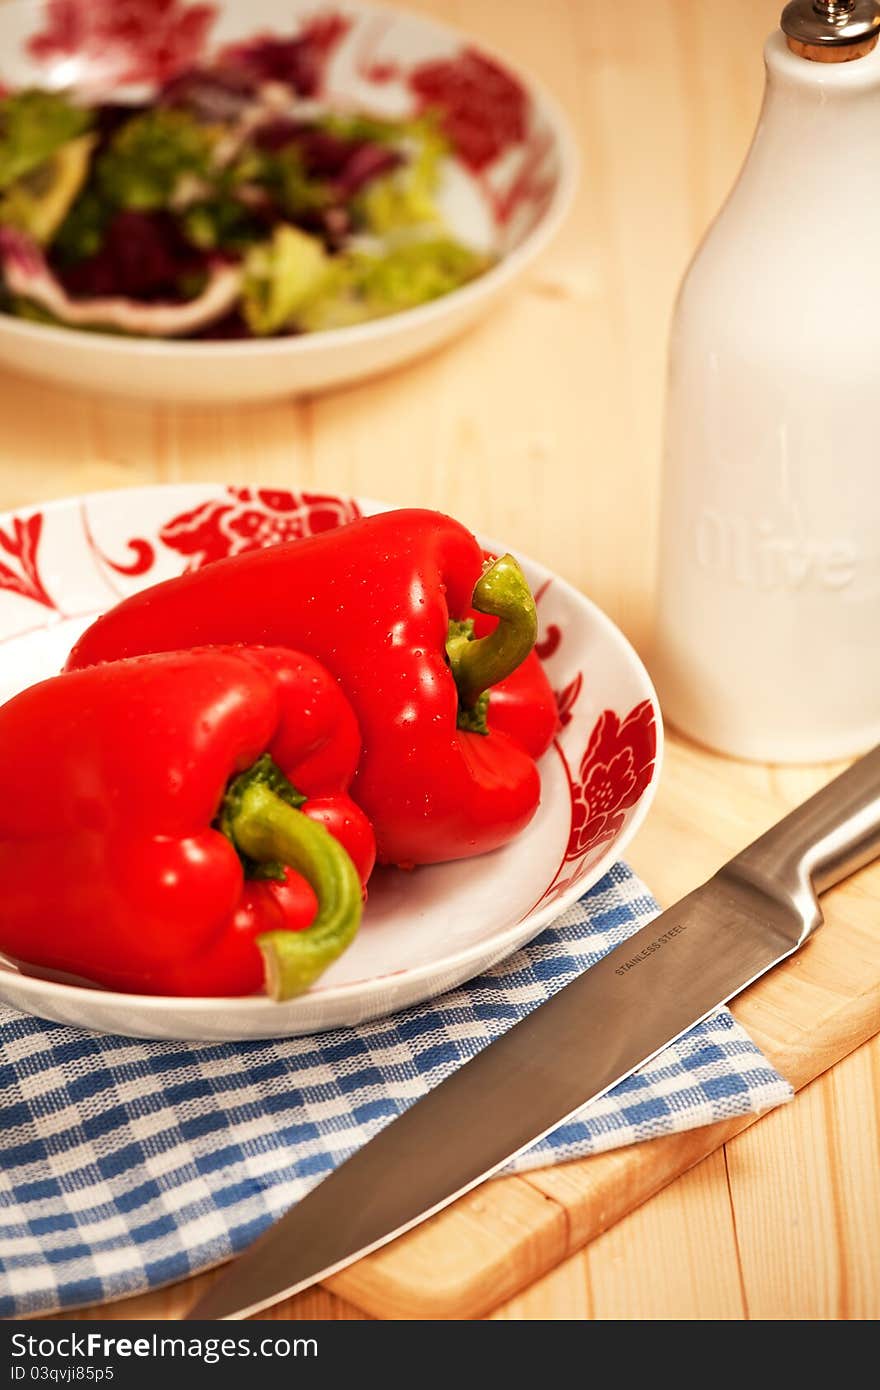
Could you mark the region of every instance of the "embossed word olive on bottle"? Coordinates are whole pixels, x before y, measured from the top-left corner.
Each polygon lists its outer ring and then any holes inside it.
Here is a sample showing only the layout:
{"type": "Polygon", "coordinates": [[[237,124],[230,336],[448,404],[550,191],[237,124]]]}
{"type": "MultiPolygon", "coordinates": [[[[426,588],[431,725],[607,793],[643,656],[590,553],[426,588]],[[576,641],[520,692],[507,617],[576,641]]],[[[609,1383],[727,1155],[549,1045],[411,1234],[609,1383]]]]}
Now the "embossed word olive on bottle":
{"type": "Polygon", "coordinates": [[[671,330],[655,662],[661,698],[668,720],[699,741],[730,754],[767,761],[811,761],[850,756],[880,741],[880,437],[876,392],[880,359],[880,167],[880,47],[876,46],[880,7],[871,0],[795,0],[765,48],[767,82],[759,124],[739,179],[686,273],[671,330]]]}

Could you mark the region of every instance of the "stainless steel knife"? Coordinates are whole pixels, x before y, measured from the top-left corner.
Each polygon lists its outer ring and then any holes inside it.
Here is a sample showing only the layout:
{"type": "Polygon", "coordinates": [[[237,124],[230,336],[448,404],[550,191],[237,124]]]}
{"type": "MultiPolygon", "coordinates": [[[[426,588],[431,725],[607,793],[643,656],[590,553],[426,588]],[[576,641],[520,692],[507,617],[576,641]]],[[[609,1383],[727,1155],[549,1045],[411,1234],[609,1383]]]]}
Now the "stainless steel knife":
{"type": "Polygon", "coordinates": [[[226,1270],[186,1316],[190,1319],[242,1318],[339,1270],[426,1219],[500,1169],[506,1162],[612,1087],[803,944],[822,923],[817,896],[880,854],[880,745],[728,862],[707,882],[658,917],[492,1043],[385,1128],[291,1209],[226,1270]]]}

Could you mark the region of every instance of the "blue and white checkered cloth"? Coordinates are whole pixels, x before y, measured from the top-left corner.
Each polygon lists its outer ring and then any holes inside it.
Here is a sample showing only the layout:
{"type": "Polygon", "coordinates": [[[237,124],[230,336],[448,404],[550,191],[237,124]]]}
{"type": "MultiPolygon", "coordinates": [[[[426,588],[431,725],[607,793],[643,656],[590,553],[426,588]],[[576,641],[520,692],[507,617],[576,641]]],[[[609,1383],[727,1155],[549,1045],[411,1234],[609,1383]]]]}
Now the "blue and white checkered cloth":
{"type": "MultiPolygon", "coordinates": [[[[386,1019],[310,1037],[218,1045],[138,1041],[75,1030],[0,1008],[0,1316],[15,1317],[101,1302],[171,1282],[214,1265],[242,1249],[313,1185],[428,1089],[643,925],[658,909],[629,868],[617,864],[596,887],[533,942],[488,972],[439,998],[386,1019]]],[[[793,1094],[726,1009],[721,1010],[612,1091],[517,1159],[510,1167],[522,1171],[774,1106],[793,1094]]]]}

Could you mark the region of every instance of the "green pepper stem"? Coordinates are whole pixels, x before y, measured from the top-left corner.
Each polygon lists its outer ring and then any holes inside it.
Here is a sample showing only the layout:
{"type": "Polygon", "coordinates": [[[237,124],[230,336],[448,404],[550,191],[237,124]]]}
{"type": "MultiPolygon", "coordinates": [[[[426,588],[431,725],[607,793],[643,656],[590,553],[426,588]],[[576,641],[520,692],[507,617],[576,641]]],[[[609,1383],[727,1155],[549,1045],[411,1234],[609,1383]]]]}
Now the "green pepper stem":
{"type": "Polygon", "coordinates": [[[463,710],[473,709],[482,694],[502,681],[520,666],[533,648],[537,637],[537,615],[534,599],[522,570],[512,555],[504,554],[486,569],[474,588],[472,600],[473,609],[481,613],[498,617],[499,621],[493,632],[479,639],[470,638],[461,631],[462,624],[452,624],[447,652],[463,710]]]}
{"type": "Polygon", "coordinates": [[[287,803],[262,780],[246,781],[246,773],[225,813],[226,830],[236,848],[258,864],[285,864],[300,873],[314,889],[319,905],[313,924],[302,931],[273,930],[256,938],[265,962],[267,993],[277,1001],[288,999],[306,990],[350,944],[358,929],[362,914],[362,891],[356,868],[340,843],[321,825],[287,803]]]}

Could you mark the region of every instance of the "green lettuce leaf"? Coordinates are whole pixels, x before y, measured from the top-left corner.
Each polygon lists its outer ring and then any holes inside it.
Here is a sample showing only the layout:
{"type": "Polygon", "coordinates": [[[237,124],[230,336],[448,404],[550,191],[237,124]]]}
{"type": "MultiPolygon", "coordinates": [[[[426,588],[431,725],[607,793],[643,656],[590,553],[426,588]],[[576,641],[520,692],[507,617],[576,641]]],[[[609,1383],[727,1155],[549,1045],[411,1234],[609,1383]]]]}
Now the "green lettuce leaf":
{"type": "Polygon", "coordinates": [[[253,332],[261,336],[276,332],[290,325],[302,303],[316,294],[327,272],[328,258],[321,241],[287,224],[280,224],[275,230],[271,241],[252,246],[245,258],[242,309],[246,321],[253,332]]]}
{"type": "Polygon", "coordinates": [[[95,255],[101,249],[107,224],[113,211],[101,196],[94,184],[94,179],[90,179],[86,186],[75,200],[57,231],[52,244],[53,255],[63,264],[71,264],[95,255]]]}
{"type": "Polygon", "coordinates": [[[95,136],[86,134],[67,142],[34,169],[21,177],[0,195],[0,223],[13,226],[28,233],[42,245],[48,244],[64,221],[88,175],[95,136]]]}
{"type": "Polygon", "coordinates": [[[307,174],[301,155],[293,144],[274,152],[259,152],[258,159],[257,181],[268,189],[287,218],[295,220],[328,204],[331,198],[330,192],[322,181],[307,174]]]}
{"type": "Polygon", "coordinates": [[[444,295],[466,283],[489,268],[491,259],[447,237],[404,242],[383,254],[351,253],[334,258],[324,278],[313,294],[303,302],[295,316],[296,325],[306,331],[317,331],[348,326],[418,306],[444,295]]]}
{"type": "Polygon", "coordinates": [[[0,100],[0,190],[7,188],[39,166],[61,146],[87,131],[93,123],[92,113],[74,105],[61,93],[24,89],[0,100]]]}
{"type": "Polygon", "coordinates": [[[222,191],[210,201],[200,201],[187,208],[181,217],[181,225],[187,239],[195,246],[206,251],[218,249],[233,252],[240,252],[266,236],[266,225],[257,219],[251,211],[230,192],[222,191]]]}
{"type": "Polygon", "coordinates": [[[436,200],[442,169],[442,163],[448,151],[447,142],[435,125],[428,118],[399,125],[396,143],[400,145],[407,161],[395,170],[370,182],[355,201],[359,221],[377,235],[384,236],[403,228],[419,225],[442,227],[442,219],[436,200]]]}
{"type": "Polygon", "coordinates": [[[115,207],[139,211],[151,211],[168,207],[181,180],[186,175],[210,181],[214,173],[212,158],[218,135],[216,130],[199,124],[188,112],[172,109],[154,108],[134,117],[118,129],[106,151],[99,156],[97,163],[97,182],[102,197],[115,207]]]}

